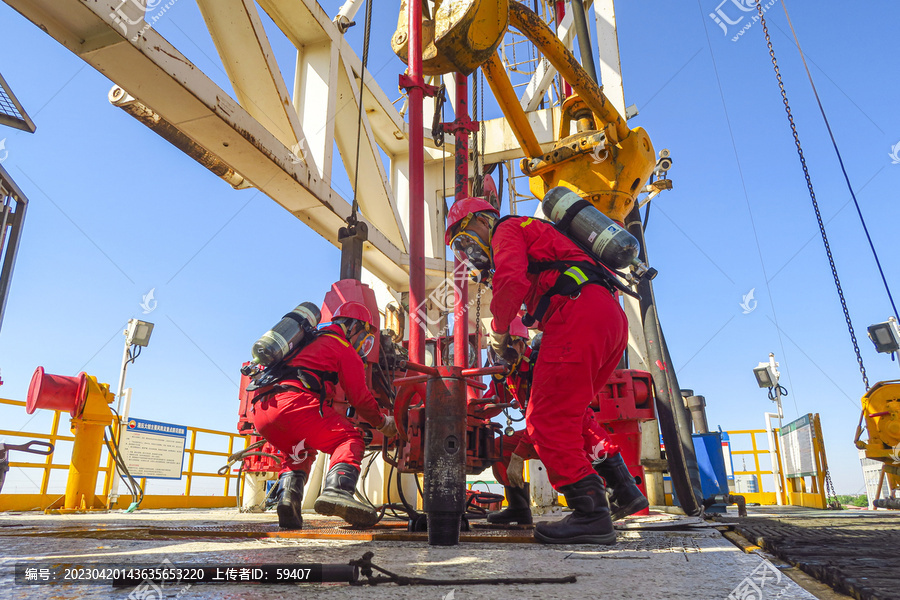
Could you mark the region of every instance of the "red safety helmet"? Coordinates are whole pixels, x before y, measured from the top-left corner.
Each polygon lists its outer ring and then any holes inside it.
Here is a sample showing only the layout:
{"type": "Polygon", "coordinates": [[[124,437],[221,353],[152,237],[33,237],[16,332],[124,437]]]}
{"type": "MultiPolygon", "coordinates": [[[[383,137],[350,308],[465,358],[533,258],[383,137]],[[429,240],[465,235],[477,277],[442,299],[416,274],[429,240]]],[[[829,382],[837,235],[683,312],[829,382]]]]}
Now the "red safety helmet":
{"type": "Polygon", "coordinates": [[[453,236],[451,234],[455,226],[462,222],[465,218],[471,214],[484,211],[491,212],[498,216],[500,215],[499,211],[488,202],[481,198],[473,197],[469,197],[457,201],[450,207],[447,217],[447,224],[445,234],[445,244],[449,246],[453,236]]]}
{"type": "Polygon", "coordinates": [[[361,321],[367,324],[368,328],[374,327],[370,311],[364,304],[356,301],[348,301],[339,306],[332,316],[332,319],[343,318],[353,319],[361,321]]]}
{"type": "Polygon", "coordinates": [[[512,336],[523,338],[527,341],[529,339],[529,335],[528,328],[524,324],[521,317],[517,317],[511,321],[509,328],[509,335],[512,336]]]}

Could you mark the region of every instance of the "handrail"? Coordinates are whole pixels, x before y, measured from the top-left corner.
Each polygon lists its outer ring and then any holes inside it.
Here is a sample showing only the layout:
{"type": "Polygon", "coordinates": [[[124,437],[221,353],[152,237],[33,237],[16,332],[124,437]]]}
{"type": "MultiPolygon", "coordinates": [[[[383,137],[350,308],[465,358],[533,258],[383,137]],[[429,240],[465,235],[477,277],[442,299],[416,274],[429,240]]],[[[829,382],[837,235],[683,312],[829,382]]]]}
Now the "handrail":
{"type": "MultiPolygon", "coordinates": [[[[231,481],[236,475],[230,470],[223,474],[209,472],[195,468],[194,456],[228,457],[235,452],[236,438],[244,438],[243,448],[249,445],[249,437],[237,433],[198,427],[186,426],[189,433],[184,453],[188,456],[182,475],[185,485],[184,495],[159,495],[145,494],[145,504],[151,507],[182,508],[200,507],[204,508],[233,506],[237,500],[229,492],[231,481]],[[223,482],[222,495],[191,495],[194,478],[220,478],[223,482]],[[222,451],[196,448],[198,434],[214,436],[214,447],[220,448],[225,447],[222,451]]],[[[50,476],[52,472],[70,468],[68,463],[53,462],[54,453],[50,453],[44,462],[10,462],[10,467],[43,471],[38,494],[23,493],[19,494],[5,493],[0,496],[0,511],[34,509],[37,504],[44,510],[55,503],[63,494],[49,492],[50,476]]],[[[68,419],[68,414],[63,415],[60,411],[54,411],[50,432],[0,430],[0,436],[9,437],[46,440],[52,443],[63,442],[72,442],[76,439],[66,431],[60,431],[60,424],[63,418],[68,419]]],[[[119,497],[113,504],[110,495],[115,475],[112,457],[107,455],[104,466],[99,466],[98,470],[104,473],[102,494],[97,497],[107,509],[128,507],[132,500],[128,494],[119,497]]],[[[24,407],[27,403],[17,400],[0,398],[0,406],[24,407]]],[[[141,484],[146,493],[147,480],[141,477],[141,484]]],[[[205,446],[210,442],[202,437],[201,442],[205,446]]]]}

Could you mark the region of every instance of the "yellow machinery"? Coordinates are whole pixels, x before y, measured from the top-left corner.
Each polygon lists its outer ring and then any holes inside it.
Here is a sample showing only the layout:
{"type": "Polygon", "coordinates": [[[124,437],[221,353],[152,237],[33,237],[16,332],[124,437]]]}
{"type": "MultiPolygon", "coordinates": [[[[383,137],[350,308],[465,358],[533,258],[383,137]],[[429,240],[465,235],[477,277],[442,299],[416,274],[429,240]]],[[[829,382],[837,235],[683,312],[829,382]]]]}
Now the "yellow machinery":
{"type": "Polygon", "coordinates": [[[70,428],[75,437],[67,481],[66,491],[62,506],[55,502],[47,511],[58,509],[58,512],[74,512],[106,507],[95,505],[95,494],[103,443],[103,430],[115,420],[109,405],[114,399],[114,394],[109,391],[109,384],[99,384],[96,378],[83,372],[74,377],[45,374],[43,367],[38,367],[32,377],[26,402],[26,411],[29,415],[39,408],[69,412],[72,418],[70,428]]]}
{"type": "MultiPolygon", "coordinates": [[[[469,75],[494,53],[507,29],[509,0],[435,0],[433,16],[423,13],[422,34],[422,72],[426,75],[436,75],[454,72],[469,75]]],[[[397,30],[392,39],[392,47],[397,56],[406,63],[408,55],[408,35],[407,0],[402,0],[397,30]]],[[[423,9],[427,7],[427,3],[423,3],[423,9]]]]}
{"type": "Polygon", "coordinates": [[[522,172],[530,176],[530,188],[535,197],[542,198],[553,187],[562,186],[572,190],[614,220],[622,222],[634,205],[634,200],[656,164],[653,147],[647,134],[641,127],[631,130],[628,136],[616,144],[611,141],[606,130],[596,130],[593,114],[580,96],[571,96],[565,101],[557,141],[549,152],[541,156],[521,160],[522,172]],[[573,124],[577,130],[569,136],[573,124]]]}
{"type": "MultiPolygon", "coordinates": [[[[650,138],[642,128],[631,129],[597,84],[557,36],[538,15],[519,2],[476,0],[460,2],[450,15],[448,7],[457,5],[446,0],[435,12],[436,19],[423,18],[423,69],[426,74],[441,74],[456,71],[468,74],[480,65],[491,89],[527,158],[521,162],[522,171],[529,176],[531,192],[540,199],[551,187],[564,186],[590,202],[611,219],[622,222],[634,206],[635,199],[656,165],[656,158],[650,138]],[[495,50],[507,27],[507,22],[528,38],[569,84],[575,93],[565,101],[556,143],[547,153],[542,151],[506,72],[495,50]],[[473,41],[474,31],[483,37],[477,45],[473,41]]],[[[394,50],[402,59],[406,58],[405,1],[401,9],[399,26],[393,41],[394,50]]]]}
{"type": "Polygon", "coordinates": [[[862,414],[855,441],[857,447],[865,450],[867,458],[883,462],[883,471],[891,490],[900,489],[900,380],[879,382],[871,387],[862,398],[862,414]],[[861,441],[863,419],[869,437],[868,441],[861,441]]]}

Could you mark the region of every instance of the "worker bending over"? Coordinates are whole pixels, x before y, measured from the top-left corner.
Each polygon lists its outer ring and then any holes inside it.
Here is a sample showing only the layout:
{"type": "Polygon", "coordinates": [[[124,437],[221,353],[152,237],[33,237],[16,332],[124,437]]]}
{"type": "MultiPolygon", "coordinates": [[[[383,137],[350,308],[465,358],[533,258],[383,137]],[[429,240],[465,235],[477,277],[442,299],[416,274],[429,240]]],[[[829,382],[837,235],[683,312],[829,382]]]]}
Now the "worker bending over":
{"type": "Polygon", "coordinates": [[[492,319],[490,345],[499,356],[508,354],[511,324],[523,303],[544,332],[540,359],[533,376],[531,399],[526,410],[526,431],[547,470],[551,485],[564,495],[573,512],[558,522],[537,524],[534,537],[542,543],[572,543],[615,544],[615,537],[604,482],[594,470],[583,449],[582,428],[586,408],[614,370],[627,345],[627,319],[612,291],[615,287],[587,265],[597,261],[547,222],[526,217],[510,216],[500,220],[498,211],[482,199],[469,198],[456,202],[448,213],[447,242],[458,256],[480,270],[493,271],[492,319]],[[579,286],[573,295],[547,294],[560,278],[571,277],[579,286]],[[569,269],[577,263],[577,272],[569,269]]]}
{"type": "Polygon", "coordinates": [[[253,405],[253,420],[257,431],[286,456],[280,475],[283,494],[277,505],[279,525],[287,529],[302,529],[301,506],[304,486],[318,450],[332,455],[325,481],[325,489],[315,502],[315,512],[325,515],[338,515],[353,526],[370,527],[378,520],[375,508],[354,499],[365,444],[361,434],[346,417],[335,411],[331,404],[337,384],[341,387],[350,403],[364,419],[389,438],[397,434],[393,417],[384,414],[366,385],[365,371],[362,359],[372,348],[374,341],[372,317],[368,309],[360,302],[345,302],[335,311],[332,323],[320,330],[317,338],[288,362],[289,375],[278,383],[279,392],[265,395],[253,405]]]}
{"type": "MultiPolygon", "coordinates": [[[[649,503],[635,483],[634,477],[630,474],[617,446],[611,439],[608,433],[596,419],[594,410],[588,407],[584,414],[582,425],[583,449],[594,469],[605,481],[609,489],[609,501],[612,521],[621,519],[648,507],[649,503]]],[[[529,484],[524,481],[524,461],[539,458],[526,430],[518,430],[511,435],[496,439],[497,452],[501,455],[501,461],[493,465],[494,476],[504,487],[508,505],[506,509],[487,515],[488,523],[531,525],[532,519],[529,484]]],[[[506,404],[514,400],[522,408],[527,408],[534,369],[538,359],[543,334],[539,333],[528,345],[528,330],[518,316],[510,325],[510,345],[515,346],[520,358],[517,364],[512,365],[510,374],[501,380],[494,379],[485,397],[497,397],[497,404],[506,404]]],[[[500,408],[475,411],[479,418],[491,418],[499,414],[500,408]]]]}

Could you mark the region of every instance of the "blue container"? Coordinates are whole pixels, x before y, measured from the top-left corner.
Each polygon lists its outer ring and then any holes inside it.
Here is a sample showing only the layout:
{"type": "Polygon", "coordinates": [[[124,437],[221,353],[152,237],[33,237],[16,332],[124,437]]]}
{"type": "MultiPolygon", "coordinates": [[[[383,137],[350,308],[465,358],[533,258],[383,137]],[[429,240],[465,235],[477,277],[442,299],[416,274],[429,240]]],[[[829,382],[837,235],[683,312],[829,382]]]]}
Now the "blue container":
{"type": "MultiPolygon", "coordinates": [[[[724,456],[722,449],[722,433],[716,432],[703,434],[696,434],[692,435],[700,477],[703,496],[702,500],[718,494],[730,494],[724,456]]],[[[680,503],[673,489],[673,503],[680,507],[680,503]]]]}
{"type": "Polygon", "coordinates": [[[704,498],[719,494],[729,494],[727,474],[722,446],[722,439],[720,432],[703,434],[692,434],[700,474],[702,491],[704,498]]]}

